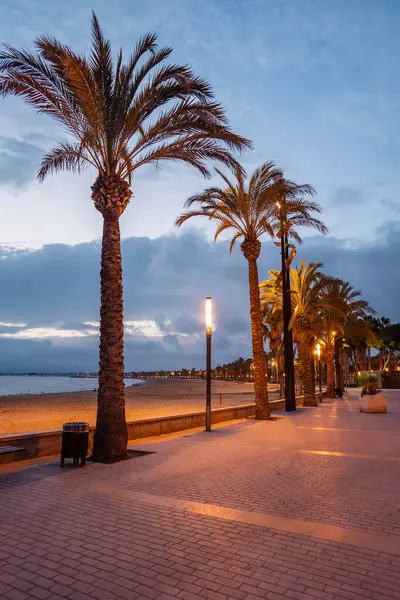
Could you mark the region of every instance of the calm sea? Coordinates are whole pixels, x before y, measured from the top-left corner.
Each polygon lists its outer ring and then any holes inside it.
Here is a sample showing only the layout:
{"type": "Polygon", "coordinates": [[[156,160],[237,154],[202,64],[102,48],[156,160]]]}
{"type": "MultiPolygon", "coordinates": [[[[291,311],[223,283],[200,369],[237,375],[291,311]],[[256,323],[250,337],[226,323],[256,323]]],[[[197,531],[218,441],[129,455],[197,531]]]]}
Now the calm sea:
{"type": "MultiPolygon", "coordinates": [[[[95,390],[98,386],[98,382],[97,378],[77,378],[58,376],[45,377],[41,376],[0,376],[0,396],[10,395],[31,394],[52,393],[71,392],[89,390],[95,390]]],[[[126,388],[143,382],[138,379],[126,379],[125,384],[126,388]]]]}

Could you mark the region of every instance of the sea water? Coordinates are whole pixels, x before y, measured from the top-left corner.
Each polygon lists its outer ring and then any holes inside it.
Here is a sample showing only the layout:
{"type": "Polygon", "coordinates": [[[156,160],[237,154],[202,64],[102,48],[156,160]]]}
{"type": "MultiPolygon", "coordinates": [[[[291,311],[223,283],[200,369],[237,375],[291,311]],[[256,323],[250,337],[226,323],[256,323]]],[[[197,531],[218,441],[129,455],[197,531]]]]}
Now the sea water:
{"type": "MultiPolygon", "coordinates": [[[[98,388],[98,382],[97,378],[82,378],[63,376],[30,376],[18,375],[12,376],[6,375],[0,377],[0,396],[11,395],[36,394],[71,392],[94,390],[98,388]]],[[[136,379],[125,379],[125,386],[127,387],[142,383],[142,380],[136,379]]]]}

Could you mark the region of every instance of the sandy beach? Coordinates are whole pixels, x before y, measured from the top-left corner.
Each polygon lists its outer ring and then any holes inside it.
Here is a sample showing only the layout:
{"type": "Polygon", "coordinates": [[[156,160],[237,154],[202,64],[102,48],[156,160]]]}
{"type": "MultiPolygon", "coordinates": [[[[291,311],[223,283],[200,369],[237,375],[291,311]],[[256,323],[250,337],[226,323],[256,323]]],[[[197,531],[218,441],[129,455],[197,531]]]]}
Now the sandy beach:
{"type": "MultiPolygon", "coordinates": [[[[83,392],[0,397],[0,435],[25,432],[58,429],[67,421],[87,421],[94,426],[96,419],[96,392],[83,392]]],[[[126,388],[126,408],[127,420],[184,413],[203,409],[205,401],[205,382],[201,380],[174,380],[147,380],[142,384],[126,388]]],[[[246,404],[254,401],[253,384],[221,381],[213,381],[212,402],[214,407],[246,404]],[[222,405],[220,405],[220,392],[222,396],[222,405]]],[[[270,395],[276,398],[276,393],[270,395]]]]}

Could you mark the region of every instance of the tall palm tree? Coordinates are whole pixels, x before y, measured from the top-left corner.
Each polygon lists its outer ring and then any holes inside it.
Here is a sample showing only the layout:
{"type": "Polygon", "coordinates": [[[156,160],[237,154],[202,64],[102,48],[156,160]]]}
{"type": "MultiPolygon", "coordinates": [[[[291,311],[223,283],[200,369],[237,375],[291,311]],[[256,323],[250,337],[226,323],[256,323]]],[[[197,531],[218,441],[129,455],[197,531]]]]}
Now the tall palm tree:
{"type": "Polygon", "coordinates": [[[318,328],[318,323],[321,311],[324,307],[322,292],[330,279],[319,270],[323,267],[322,263],[314,263],[306,264],[304,260],[299,266],[291,270],[291,282],[293,315],[292,320],[297,333],[298,341],[298,353],[300,372],[303,385],[305,406],[317,406],[318,402],[315,395],[315,379],[313,353],[313,347],[318,328]]]}
{"type": "Polygon", "coordinates": [[[189,198],[184,207],[200,206],[182,214],[176,221],[176,225],[180,226],[189,219],[195,216],[203,216],[217,223],[214,241],[226,230],[232,229],[234,233],[230,245],[230,254],[238,238],[242,238],[241,250],[248,263],[248,269],[250,300],[250,311],[254,368],[254,381],[256,412],[256,419],[270,419],[265,363],[257,261],[261,248],[260,238],[264,233],[274,236],[276,197],[273,190],[276,179],[281,172],[270,161],[255,170],[247,185],[243,171],[239,166],[234,169],[235,181],[231,182],[225,174],[216,168],[226,187],[211,187],[189,198]]]}
{"type": "Polygon", "coordinates": [[[390,363],[394,351],[398,350],[399,346],[398,339],[398,324],[393,324],[389,318],[384,317],[376,318],[371,316],[370,320],[372,324],[373,330],[377,338],[376,346],[379,350],[379,367],[381,371],[386,369],[390,363]]]}
{"type": "Polygon", "coordinates": [[[223,108],[214,101],[212,91],[208,83],[195,75],[189,67],[165,63],[173,49],[157,47],[155,34],[148,34],[140,39],[128,61],[124,64],[121,50],[114,63],[109,41],[104,37],[94,13],[92,19],[92,49],[89,57],[76,54],[72,49],[50,36],[41,36],[35,41],[36,53],[5,46],[0,55],[0,94],[20,96],[38,111],[54,118],[70,137],[44,156],[38,175],[40,182],[50,173],[62,170],[79,171],[88,166],[94,167],[98,174],[92,189],[92,197],[95,207],[103,216],[101,267],[100,354],[97,423],[92,456],[97,460],[125,456],[127,446],[127,430],[125,417],[123,339],[123,302],[119,218],[126,208],[132,195],[131,180],[136,170],[147,164],[159,165],[161,161],[180,161],[196,168],[205,176],[209,175],[206,162],[209,158],[230,166],[236,164],[230,152],[248,147],[251,143],[230,131],[223,108]]]}
{"type": "MultiPolygon", "coordinates": [[[[359,316],[354,319],[347,319],[344,325],[344,336],[346,345],[348,346],[352,356],[355,358],[354,363],[355,370],[360,370],[362,371],[371,370],[369,355],[367,364],[367,351],[376,346],[378,342],[377,337],[374,332],[371,320],[371,315],[367,315],[366,318],[359,316]]],[[[343,345],[341,337],[337,341],[337,362],[340,363],[341,353],[343,345]]]]}
{"type": "Polygon", "coordinates": [[[367,314],[373,314],[374,312],[368,302],[360,298],[361,292],[355,289],[347,282],[336,279],[334,279],[326,285],[323,291],[322,298],[325,305],[322,315],[321,322],[322,338],[325,346],[325,350],[327,374],[327,397],[331,398],[335,398],[334,383],[334,370],[333,365],[337,340],[342,339],[345,334],[346,328],[349,334],[351,325],[354,327],[356,322],[360,321],[357,326],[360,331],[361,322],[367,320],[367,314]]]}
{"type": "Polygon", "coordinates": [[[284,383],[284,357],[282,337],[283,331],[282,287],[283,286],[277,284],[278,271],[270,271],[270,278],[264,281],[259,284],[262,321],[264,343],[268,342],[269,348],[276,362],[278,374],[280,398],[284,398],[285,394],[284,383]]]}
{"type": "MultiPolygon", "coordinates": [[[[290,269],[291,293],[292,310],[293,314],[291,322],[298,344],[299,373],[303,384],[304,394],[304,406],[316,406],[318,403],[315,397],[315,382],[312,351],[313,343],[319,327],[320,314],[324,307],[322,300],[322,293],[326,285],[331,279],[319,270],[324,266],[320,263],[314,263],[306,264],[304,259],[299,266],[290,269]]],[[[281,313],[282,302],[280,271],[270,271],[270,278],[260,284],[262,309],[268,314],[281,313]]]]}
{"type": "MultiPolygon", "coordinates": [[[[273,162],[267,162],[255,170],[247,183],[242,169],[238,167],[234,168],[235,181],[231,181],[221,171],[217,170],[226,187],[211,187],[188,199],[185,206],[189,208],[197,204],[198,208],[189,210],[177,219],[176,224],[180,226],[189,219],[195,216],[203,216],[217,223],[214,241],[225,231],[233,230],[230,248],[231,253],[237,240],[242,239],[241,250],[248,263],[253,356],[254,360],[254,381],[257,419],[270,419],[265,367],[262,318],[260,302],[258,268],[257,263],[261,248],[260,238],[265,234],[275,237],[281,226],[280,215],[276,205],[282,195],[281,172],[273,162]]],[[[298,221],[314,219],[310,215],[312,210],[320,210],[315,202],[304,200],[303,196],[309,192],[311,186],[299,186],[291,182],[287,182],[284,189],[287,196],[287,213],[298,221]]]]}

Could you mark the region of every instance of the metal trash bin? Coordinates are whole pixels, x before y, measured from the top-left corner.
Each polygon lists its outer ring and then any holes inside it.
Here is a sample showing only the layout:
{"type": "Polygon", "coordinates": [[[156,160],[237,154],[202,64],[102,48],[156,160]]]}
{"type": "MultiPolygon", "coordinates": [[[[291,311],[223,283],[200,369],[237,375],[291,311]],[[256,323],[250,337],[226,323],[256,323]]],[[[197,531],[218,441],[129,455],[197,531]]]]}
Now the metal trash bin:
{"type": "Polygon", "coordinates": [[[73,464],[79,464],[79,459],[81,462],[81,466],[85,466],[86,457],[88,453],[89,431],[89,423],[85,422],[72,422],[63,424],[62,433],[62,442],[60,468],[64,466],[64,460],[67,458],[73,458],[73,464]]]}

